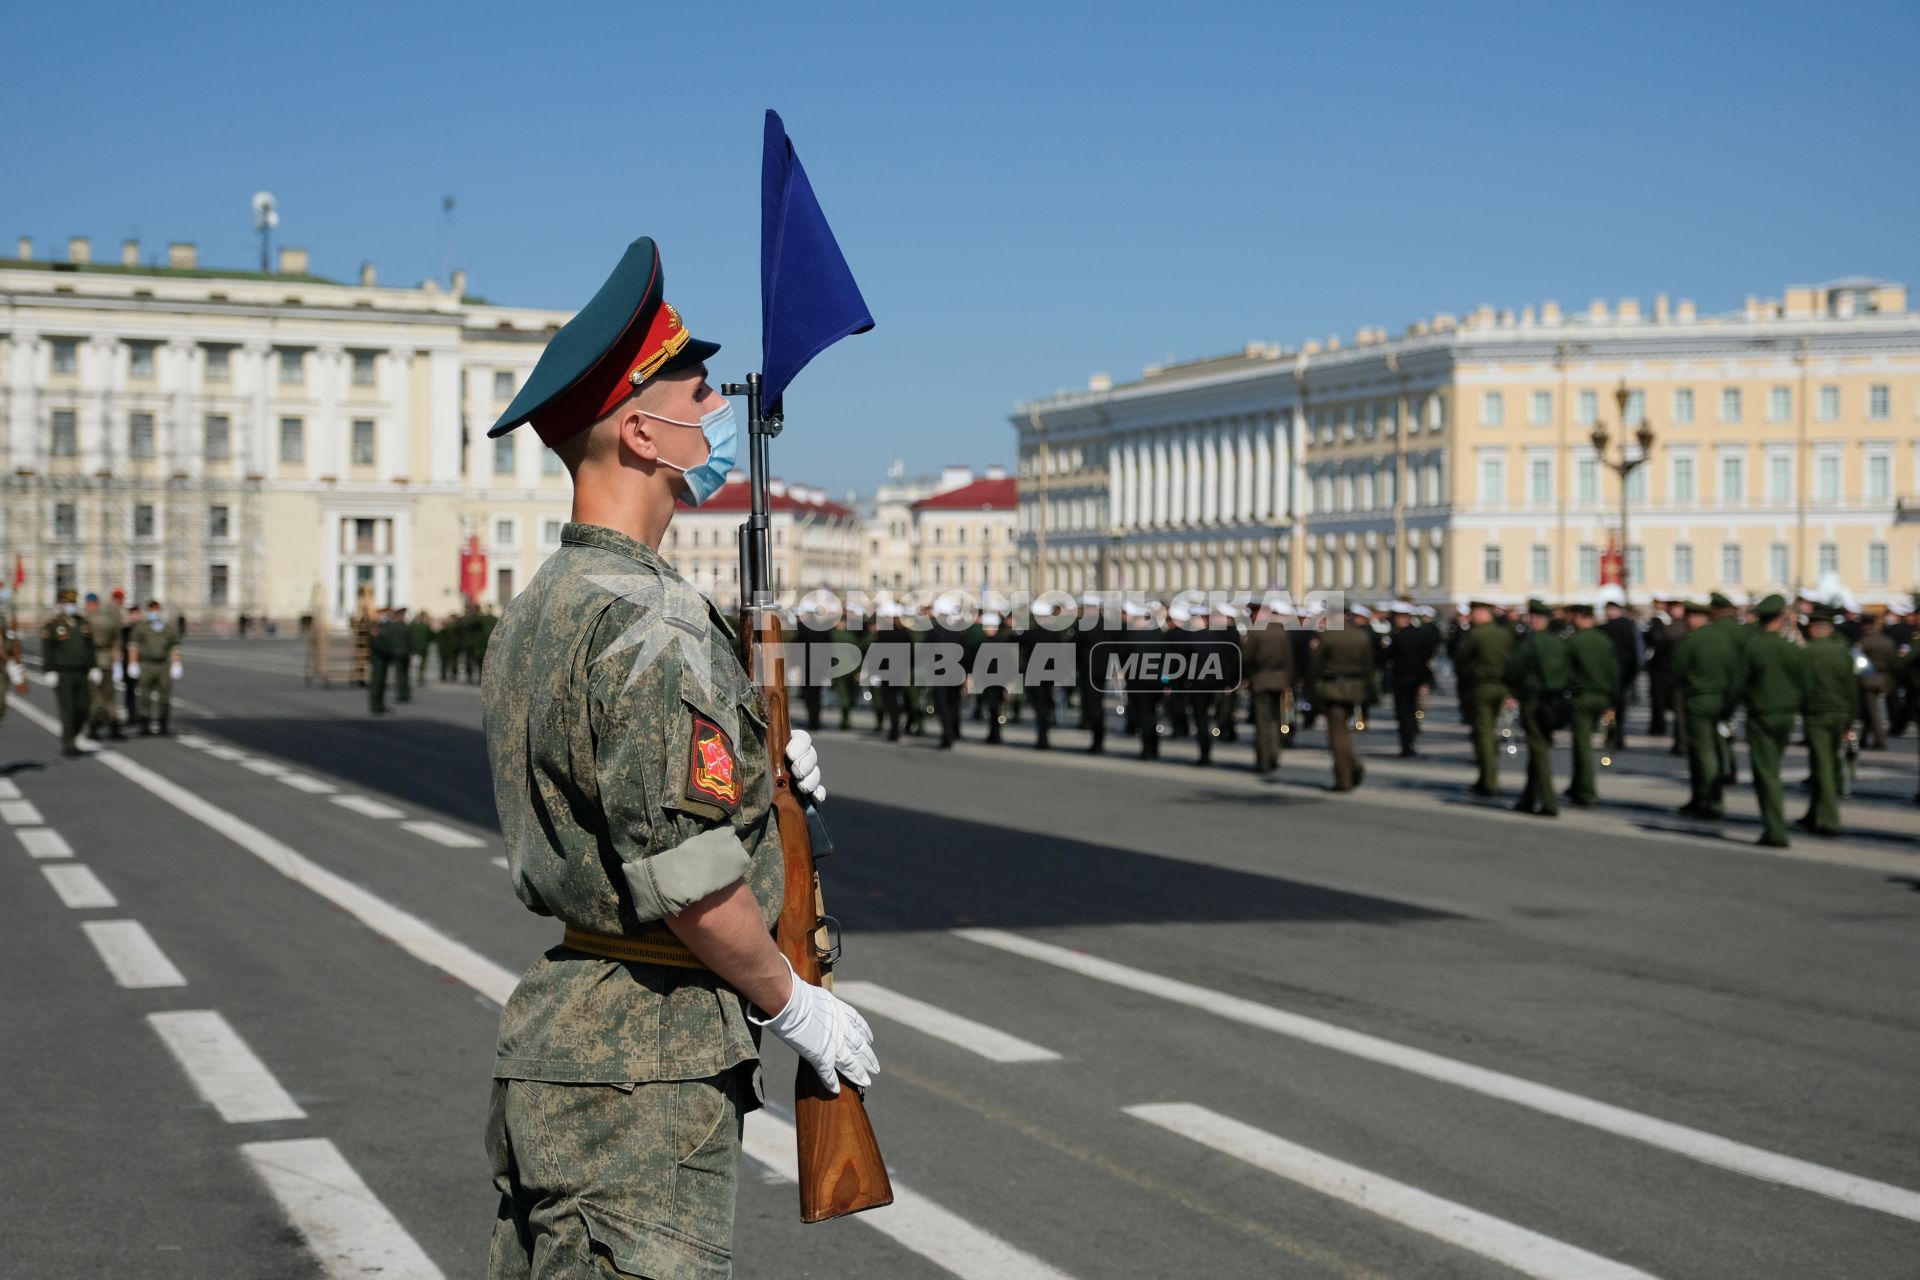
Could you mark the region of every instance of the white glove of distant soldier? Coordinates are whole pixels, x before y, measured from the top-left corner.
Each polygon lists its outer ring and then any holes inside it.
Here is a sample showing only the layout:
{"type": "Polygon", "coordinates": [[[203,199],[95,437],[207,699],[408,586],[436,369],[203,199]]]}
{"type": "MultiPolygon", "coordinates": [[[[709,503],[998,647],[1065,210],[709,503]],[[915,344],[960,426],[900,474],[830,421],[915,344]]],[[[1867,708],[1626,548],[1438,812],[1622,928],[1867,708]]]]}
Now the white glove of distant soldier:
{"type": "Polygon", "coordinates": [[[183,675],[183,664],[177,659],[170,664],[170,677],[175,680],[181,679],[183,675]]]}
{"type": "Polygon", "coordinates": [[[24,691],[27,683],[25,668],[17,662],[8,661],[5,668],[5,672],[7,683],[17,690],[24,691]]]}
{"type": "Polygon", "coordinates": [[[88,675],[89,683],[93,685],[99,685],[103,679],[103,672],[97,667],[90,669],[88,675]]]}
{"type": "Polygon", "coordinates": [[[126,667],[126,677],[134,679],[138,679],[140,675],[141,665],[137,659],[130,659],[126,667]]]}
{"type": "Polygon", "coordinates": [[[853,1007],[823,988],[803,981],[794,975],[791,995],[785,1008],[772,1019],[751,1018],[755,1023],[765,1027],[813,1067],[829,1093],[838,1094],[840,1076],[864,1089],[879,1072],[869,1025],[853,1007]]]}
{"type": "Polygon", "coordinates": [[[802,800],[822,805],[826,798],[826,793],[822,784],[817,752],[811,743],[810,735],[805,730],[793,729],[790,734],[786,752],[790,775],[794,788],[802,800]]]}

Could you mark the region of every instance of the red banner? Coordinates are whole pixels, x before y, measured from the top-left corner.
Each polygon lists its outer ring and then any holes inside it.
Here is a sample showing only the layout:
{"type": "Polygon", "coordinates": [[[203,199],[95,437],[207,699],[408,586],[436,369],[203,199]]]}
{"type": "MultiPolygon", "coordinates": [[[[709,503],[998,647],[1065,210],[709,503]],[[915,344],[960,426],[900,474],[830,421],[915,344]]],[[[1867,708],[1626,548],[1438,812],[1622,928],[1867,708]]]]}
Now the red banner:
{"type": "Polygon", "coordinates": [[[1605,585],[1624,585],[1624,558],[1617,539],[1610,535],[1600,563],[1600,584],[1605,585]]]}
{"type": "Polygon", "coordinates": [[[460,554],[460,591],[471,602],[477,602],[484,593],[487,585],[487,556],[481,548],[477,537],[469,537],[460,554]]]}

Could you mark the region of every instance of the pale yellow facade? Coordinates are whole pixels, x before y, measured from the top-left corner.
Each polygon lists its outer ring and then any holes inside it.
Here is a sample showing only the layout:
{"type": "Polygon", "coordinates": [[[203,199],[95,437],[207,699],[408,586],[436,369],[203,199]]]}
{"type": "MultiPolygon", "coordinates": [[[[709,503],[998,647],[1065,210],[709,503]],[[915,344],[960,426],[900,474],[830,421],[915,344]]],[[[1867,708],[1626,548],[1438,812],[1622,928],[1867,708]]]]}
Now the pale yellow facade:
{"type": "Polygon", "coordinates": [[[1478,595],[1505,602],[1591,597],[1621,519],[1621,479],[1597,457],[1590,436],[1596,419],[1609,427],[1608,458],[1618,460],[1644,417],[1654,433],[1650,458],[1633,473],[1627,511],[1630,597],[1755,596],[1837,578],[1862,601],[1887,603],[1920,582],[1920,322],[1900,286],[1858,279],[1795,289],[1725,315],[1699,316],[1691,304],[1596,303],[1572,316],[1555,306],[1433,317],[1391,340],[1379,329],[1292,350],[1263,347],[1021,407],[1022,541],[1034,588],[1342,591],[1373,599],[1397,593],[1434,603],[1478,595]],[[1625,380],[1631,429],[1622,432],[1614,393],[1625,380]]]}

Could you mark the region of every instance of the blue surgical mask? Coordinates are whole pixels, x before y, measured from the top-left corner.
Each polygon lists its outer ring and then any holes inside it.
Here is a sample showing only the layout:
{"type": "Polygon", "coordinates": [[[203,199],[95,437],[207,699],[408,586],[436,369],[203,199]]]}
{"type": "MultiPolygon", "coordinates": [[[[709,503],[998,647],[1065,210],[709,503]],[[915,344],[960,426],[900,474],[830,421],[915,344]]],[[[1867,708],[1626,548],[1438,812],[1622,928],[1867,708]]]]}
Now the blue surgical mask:
{"type": "Polygon", "coordinates": [[[738,433],[733,405],[725,400],[720,407],[703,415],[699,422],[686,422],[652,414],[646,415],[673,425],[700,429],[709,447],[709,456],[704,462],[690,468],[681,467],[663,458],[658,461],[682,474],[686,482],[691,506],[699,507],[723,486],[735,463],[738,433]]]}

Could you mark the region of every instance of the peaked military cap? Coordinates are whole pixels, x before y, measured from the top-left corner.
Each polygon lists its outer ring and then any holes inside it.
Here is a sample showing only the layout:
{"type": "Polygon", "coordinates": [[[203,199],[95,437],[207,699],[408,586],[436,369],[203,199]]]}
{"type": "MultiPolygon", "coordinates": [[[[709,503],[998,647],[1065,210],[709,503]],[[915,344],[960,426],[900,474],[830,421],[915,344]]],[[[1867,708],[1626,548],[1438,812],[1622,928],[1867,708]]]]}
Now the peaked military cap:
{"type": "Polygon", "coordinates": [[[1685,602],[1685,611],[1689,614],[1707,615],[1710,611],[1710,604],[1695,600],[1685,602]]]}
{"type": "Polygon", "coordinates": [[[1834,622],[1841,612],[1831,604],[1823,602],[1818,602],[1813,604],[1810,610],[1810,617],[1813,622],[1834,622]]]}
{"type": "Polygon", "coordinates": [[[1755,615],[1762,620],[1770,620],[1785,611],[1786,601],[1782,595],[1775,593],[1763,598],[1755,608],[1755,615]]]}
{"type": "Polygon", "coordinates": [[[1592,603],[1578,601],[1567,604],[1566,608],[1573,614],[1579,616],[1590,617],[1595,615],[1595,607],[1592,603]]]}
{"type": "Polygon", "coordinates": [[[647,380],[664,372],[704,363],[721,349],[717,344],[692,338],[676,309],[664,301],[660,253],[650,237],[635,239],[597,293],[550,341],[520,392],[487,434],[496,438],[530,420],[542,441],[550,447],[597,422],[647,380]]]}
{"type": "Polygon", "coordinates": [[[1711,592],[1709,603],[1712,608],[1734,608],[1733,602],[1725,595],[1719,591],[1711,592]]]}
{"type": "Polygon", "coordinates": [[[1527,603],[1527,608],[1530,615],[1549,616],[1552,611],[1546,602],[1538,598],[1531,598],[1527,603]]]}

